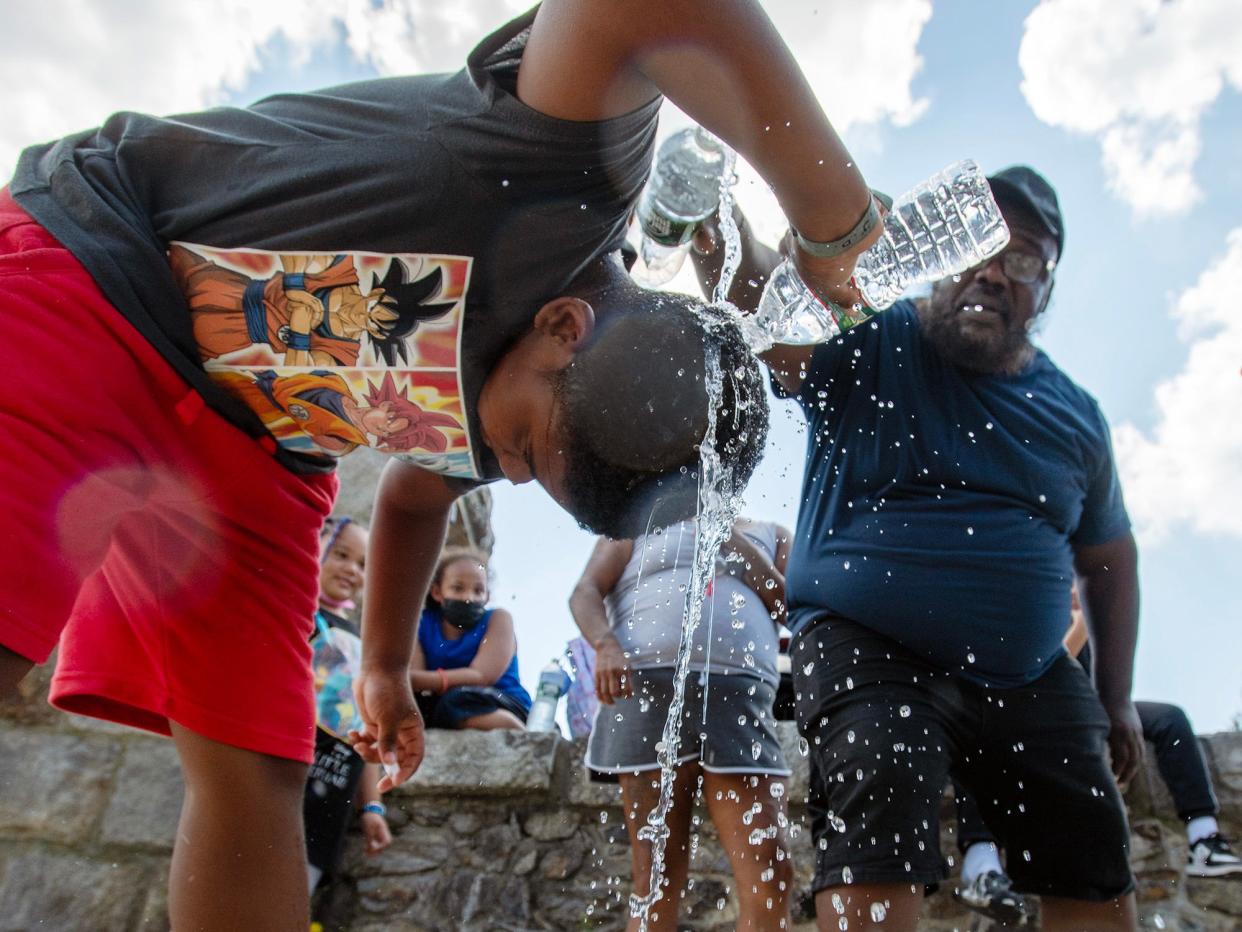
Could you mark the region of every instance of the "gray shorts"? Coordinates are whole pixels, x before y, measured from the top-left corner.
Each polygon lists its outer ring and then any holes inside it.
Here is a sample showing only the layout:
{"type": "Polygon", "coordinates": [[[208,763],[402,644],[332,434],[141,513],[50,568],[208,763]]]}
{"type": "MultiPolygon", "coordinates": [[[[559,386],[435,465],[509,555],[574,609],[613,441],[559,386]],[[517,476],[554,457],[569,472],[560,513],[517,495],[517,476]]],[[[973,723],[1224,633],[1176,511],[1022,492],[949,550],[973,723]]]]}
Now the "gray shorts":
{"type": "MultiPolygon", "coordinates": [[[[691,674],[687,678],[677,763],[698,760],[705,771],[786,776],[791,773],[775,733],[773,709],[776,687],[746,674],[691,674]],[[705,723],[703,712],[705,694],[708,707],[705,723]]],[[[610,705],[600,705],[589,739],[586,760],[593,779],[608,780],[609,776],[658,769],[656,745],[660,742],[673,695],[673,671],[670,667],[633,670],[634,695],[610,705]]]]}

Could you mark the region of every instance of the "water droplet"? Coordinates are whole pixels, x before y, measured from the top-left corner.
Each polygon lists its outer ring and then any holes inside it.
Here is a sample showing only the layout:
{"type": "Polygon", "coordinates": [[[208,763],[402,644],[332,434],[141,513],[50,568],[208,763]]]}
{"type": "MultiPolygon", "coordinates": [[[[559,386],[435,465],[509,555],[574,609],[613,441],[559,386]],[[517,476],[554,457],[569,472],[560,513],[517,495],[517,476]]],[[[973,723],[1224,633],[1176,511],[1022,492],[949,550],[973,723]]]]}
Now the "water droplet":
{"type": "Polygon", "coordinates": [[[880,902],[872,902],[870,908],[870,913],[872,921],[877,923],[885,921],[887,913],[884,904],[880,902]]]}
{"type": "Polygon", "coordinates": [[[846,688],[852,690],[854,687],[854,682],[851,677],[846,677],[846,688]]]}
{"type": "Polygon", "coordinates": [[[968,652],[966,656],[967,662],[972,664],[976,662],[976,658],[973,652],[968,652]]]}
{"type": "Polygon", "coordinates": [[[500,182],[502,187],[507,187],[510,185],[510,181],[508,179],[504,179],[500,182]]]}
{"type": "Polygon", "coordinates": [[[762,745],[757,741],[753,741],[751,748],[752,757],[755,761],[759,759],[762,753],[762,745]]]}
{"type": "Polygon", "coordinates": [[[902,718],[906,718],[910,717],[912,709],[907,705],[903,705],[899,707],[899,714],[902,718]]]}
{"type": "Polygon", "coordinates": [[[770,591],[776,589],[776,580],[770,578],[765,581],[764,585],[766,589],[770,591]]]}
{"type": "Polygon", "coordinates": [[[809,756],[809,743],[805,737],[799,736],[797,743],[797,748],[800,756],[805,757],[809,756]]]}
{"type": "Polygon", "coordinates": [[[974,531],[973,527],[967,527],[966,531],[968,535],[972,535],[973,537],[974,531]]]}
{"type": "Polygon", "coordinates": [[[1042,494],[1041,493],[1038,497],[1040,502],[1042,503],[1046,503],[1047,499],[1046,495],[1042,494]]]}
{"type": "Polygon", "coordinates": [[[816,663],[812,661],[805,664],[802,669],[804,674],[809,676],[812,672],[816,663]]]}

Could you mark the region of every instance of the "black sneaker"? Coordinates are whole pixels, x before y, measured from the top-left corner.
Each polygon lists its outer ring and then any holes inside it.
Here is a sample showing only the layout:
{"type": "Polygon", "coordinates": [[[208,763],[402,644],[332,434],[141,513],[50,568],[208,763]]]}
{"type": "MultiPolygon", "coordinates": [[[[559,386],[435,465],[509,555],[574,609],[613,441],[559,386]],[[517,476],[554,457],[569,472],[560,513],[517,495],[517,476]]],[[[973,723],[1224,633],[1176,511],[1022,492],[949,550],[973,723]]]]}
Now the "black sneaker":
{"type": "Polygon", "coordinates": [[[1016,926],[1023,924],[1028,916],[1027,905],[1022,895],[1012,890],[1010,878],[1005,874],[995,871],[987,871],[974,879],[970,884],[959,886],[954,893],[955,898],[972,910],[990,919],[1007,925],[1016,926]]]}
{"type": "Polygon", "coordinates": [[[1206,877],[1242,876],[1242,860],[1233,851],[1228,841],[1217,832],[1198,841],[1191,847],[1186,872],[1187,876],[1206,877]]]}

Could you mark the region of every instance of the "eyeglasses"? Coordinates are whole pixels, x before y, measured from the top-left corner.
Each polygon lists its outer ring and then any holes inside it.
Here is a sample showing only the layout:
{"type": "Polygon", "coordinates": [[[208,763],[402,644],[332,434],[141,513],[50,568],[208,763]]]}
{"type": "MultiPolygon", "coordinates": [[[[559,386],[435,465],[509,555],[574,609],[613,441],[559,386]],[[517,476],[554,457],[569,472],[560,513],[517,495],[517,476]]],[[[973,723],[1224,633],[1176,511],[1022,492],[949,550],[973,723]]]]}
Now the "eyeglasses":
{"type": "Polygon", "coordinates": [[[1004,274],[1010,281],[1025,284],[1031,284],[1055,269],[1057,261],[1033,254],[1014,250],[1007,250],[983,263],[981,268],[993,261],[999,260],[1004,274]]]}

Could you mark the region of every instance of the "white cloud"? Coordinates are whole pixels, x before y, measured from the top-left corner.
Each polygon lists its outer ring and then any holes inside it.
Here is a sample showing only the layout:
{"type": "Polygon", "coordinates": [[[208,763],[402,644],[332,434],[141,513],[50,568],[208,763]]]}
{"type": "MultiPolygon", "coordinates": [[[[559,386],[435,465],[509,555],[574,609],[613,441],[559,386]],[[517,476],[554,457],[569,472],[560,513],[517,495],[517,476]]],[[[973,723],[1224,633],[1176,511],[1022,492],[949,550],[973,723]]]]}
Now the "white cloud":
{"type": "Polygon", "coordinates": [[[1242,316],[1237,313],[1237,296],[1242,293],[1242,230],[1239,226],[1228,235],[1226,255],[1214,262],[1178,299],[1172,311],[1179,338],[1191,345],[1183,371],[1156,387],[1157,422],[1149,435],[1126,422],[1115,430],[1114,442],[1129,508],[1141,536],[1155,544],[1180,525],[1199,532],[1242,537],[1242,316]]]}
{"type": "Polygon", "coordinates": [[[1018,59],[1023,73],[1022,91],[1036,116],[1049,125],[1100,136],[1102,160],[1111,190],[1140,215],[1171,214],[1187,211],[1202,196],[1193,172],[1201,146],[1200,124],[1206,110],[1229,88],[1242,91],[1242,21],[1236,0],[1043,0],[1027,19],[1018,59]]]}
{"type": "MultiPolygon", "coordinates": [[[[343,40],[351,53],[383,74],[452,70],[460,66],[471,47],[493,27],[529,7],[529,0],[471,0],[467,3],[430,0],[197,0],[192,3],[137,0],[119,6],[110,0],[47,0],[7,10],[0,40],[0,83],[6,88],[4,125],[0,129],[0,178],[7,178],[22,147],[97,124],[111,112],[126,109],[165,114],[218,104],[261,68],[261,52],[276,39],[298,65],[315,51],[343,40]]],[[[911,98],[910,82],[923,64],[916,51],[919,36],[932,11],[930,0],[878,0],[864,4],[809,4],[802,0],[771,0],[768,11],[801,60],[821,100],[838,129],[886,120],[902,126],[919,117],[927,102],[911,98]],[[847,36],[849,68],[844,70],[823,50],[839,48],[847,36]]]]}
{"type": "Polygon", "coordinates": [[[200,0],[191,3],[139,0],[121,5],[106,0],[45,0],[36,5],[16,5],[5,13],[5,28],[0,36],[0,85],[5,86],[5,123],[0,129],[0,178],[7,179],[22,147],[100,123],[111,112],[126,109],[162,113],[192,110],[218,103],[261,69],[261,51],[278,37],[294,65],[304,63],[314,51],[344,39],[352,53],[384,74],[460,68],[468,51],[488,30],[530,5],[523,0],[473,0],[469,3],[446,3],[433,0],[200,0]]]}
{"type": "Polygon", "coordinates": [[[932,16],[932,0],[870,0],[864,3],[809,2],[805,0],[767,0],[763,7],[793,51],[826,113],[841,134],[856,126],[887,121],[899,126],[910,125],[925,112],[929,101],[912,97],[911,83],[924,64],[916,49],[923,29],[932,16]]]}

